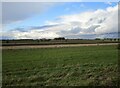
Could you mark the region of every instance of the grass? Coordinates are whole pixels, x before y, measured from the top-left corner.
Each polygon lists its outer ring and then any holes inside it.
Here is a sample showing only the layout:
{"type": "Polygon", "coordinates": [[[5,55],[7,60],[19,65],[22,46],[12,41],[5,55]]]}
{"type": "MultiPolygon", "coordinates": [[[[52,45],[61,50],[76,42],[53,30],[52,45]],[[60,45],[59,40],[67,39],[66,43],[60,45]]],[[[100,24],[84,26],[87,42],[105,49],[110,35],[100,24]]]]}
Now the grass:
{"type": "Polygon", "coordinates": [[[75,47],[61,48],[31,49],[20,49],[12,50],[14,49],[3,50],[3,86],[97,86],[117,86],[118,78],[117,66],[118,60],[118,51],[117,46],[113,45],[109,45],[111,46],[89,46],[75,47]]]}

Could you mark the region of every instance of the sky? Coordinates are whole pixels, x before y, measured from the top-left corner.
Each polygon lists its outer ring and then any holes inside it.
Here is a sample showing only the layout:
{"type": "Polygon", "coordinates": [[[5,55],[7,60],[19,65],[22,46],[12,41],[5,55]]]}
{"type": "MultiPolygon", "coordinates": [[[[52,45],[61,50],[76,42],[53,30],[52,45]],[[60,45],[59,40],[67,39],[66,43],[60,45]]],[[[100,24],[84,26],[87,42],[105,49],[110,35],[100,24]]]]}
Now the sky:
{"type": "Polygon", "coordinates": [[[45,38],[49,39],[50,38],[52,39],[58,37],[72,38],[76,39],[77,38],[84,39],[88,39],[112,37],[112,38],[117,37],[118,29],[118,6],[117,2],[69,2],[21,2],[3,2],[2,5],[2,38],[5,39],[38,39],[45,38]]]}

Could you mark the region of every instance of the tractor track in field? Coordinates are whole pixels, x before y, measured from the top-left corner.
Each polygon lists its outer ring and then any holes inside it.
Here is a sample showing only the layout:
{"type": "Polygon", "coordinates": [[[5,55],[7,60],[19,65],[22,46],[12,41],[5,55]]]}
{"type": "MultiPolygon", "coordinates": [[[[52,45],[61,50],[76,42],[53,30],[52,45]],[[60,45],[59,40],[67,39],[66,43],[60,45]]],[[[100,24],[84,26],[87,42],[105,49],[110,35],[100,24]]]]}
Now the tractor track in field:
{"type": "Polygon", "coordinates": [[[53,48],[66,47],[72,47],[85,46],[97,46],[101,45],[99,46],[104,45],[117,45],[120,43],[102,43],[100,44],[67,44],[53,45],[28,45],[14,46],[0,46],[0,49],[23,49],[36,48],[53,48]]]}

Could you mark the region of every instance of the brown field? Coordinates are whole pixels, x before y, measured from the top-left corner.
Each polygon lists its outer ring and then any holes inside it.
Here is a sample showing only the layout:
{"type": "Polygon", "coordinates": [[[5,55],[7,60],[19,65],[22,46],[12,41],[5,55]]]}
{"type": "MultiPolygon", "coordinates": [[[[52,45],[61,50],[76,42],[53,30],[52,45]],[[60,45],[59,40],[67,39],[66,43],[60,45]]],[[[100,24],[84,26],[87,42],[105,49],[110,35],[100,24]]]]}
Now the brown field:
{"type": "Polygon", "coordinates": [[[71,47],[84,46],[92,46],[105,45],[118,45],[118,43],[103,43],[101,44],[67,44],[53,45],[28,45],[14,46],[0,46],[0,49],[22,49],[35,48],[54,48],[57,47],[55,48],[60,47],[71,47]]]}

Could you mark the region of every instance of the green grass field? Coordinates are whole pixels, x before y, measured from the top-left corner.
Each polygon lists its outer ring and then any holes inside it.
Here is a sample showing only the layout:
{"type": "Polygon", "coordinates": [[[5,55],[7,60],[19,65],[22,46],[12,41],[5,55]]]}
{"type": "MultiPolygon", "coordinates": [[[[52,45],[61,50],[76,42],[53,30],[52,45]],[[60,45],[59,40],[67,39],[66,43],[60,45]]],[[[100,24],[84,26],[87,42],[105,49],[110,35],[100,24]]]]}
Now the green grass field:
{"type": "Polygon", "coordinates": [[[97,86],[113,86],[117,85],[118,79],[117,81],[118,75],[117,71],[118,55],[118,51],[117,46],[113,45],[109,45],[111,46],[86,46],[78,47],[58,48],[54,48],[34,49],[17,49],[13,50],[11,49],[7,50],[3,50],[2,54],[3,56],[3,86],[97,86]]]}

